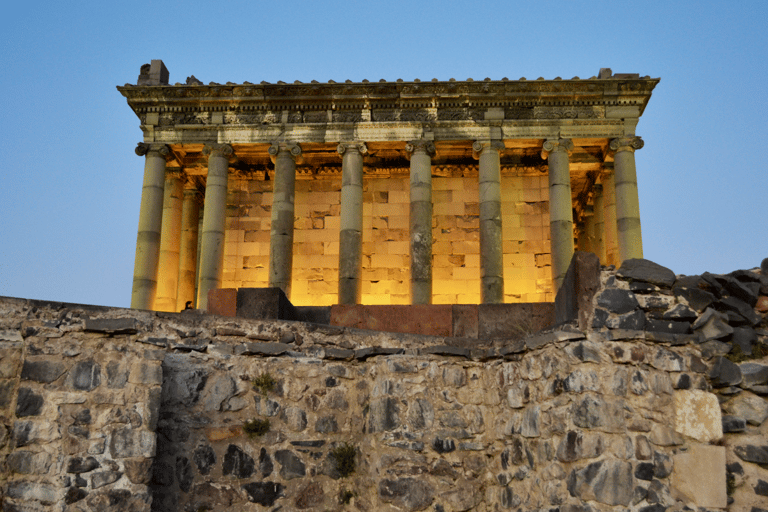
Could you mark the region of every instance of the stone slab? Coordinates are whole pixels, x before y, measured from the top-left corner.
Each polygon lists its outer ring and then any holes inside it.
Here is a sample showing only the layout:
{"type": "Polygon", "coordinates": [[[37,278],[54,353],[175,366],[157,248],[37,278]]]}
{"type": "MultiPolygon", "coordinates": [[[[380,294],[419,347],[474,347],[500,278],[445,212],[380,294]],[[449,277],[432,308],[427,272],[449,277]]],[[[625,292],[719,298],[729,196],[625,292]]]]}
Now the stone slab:
{"type": "Polygon", "coordinates": [[[298,315],[296,309],[289,301],[282,289],[275,287],[269,288],[239,288],[237,291],[237,316],[241,318],[260,319],[268,319],[297,320],[298,315]]]}
{"type": "Polygon", "coordinates": [[[553,325],[555,318],[555,307],[553,303],[518,303],[514,304],[478,304],[478,339],[482,340],[495,339],[522,339],[531,334],[536,333],[553,325]]]}
{"type": "Polygon", "coordinates": [[[225,289],[213,289],[208,291],[208,302],[207,309],[208,313],[221,316],[235,317],[237,313],[237,289],[233,288],[227,288],[225,289]]]}
{"type": "Polygon", "coordinates": [[[452,307],[448,305],[382,305],[378,306],[354,305],[333,305],[331,309],[331,324],[348,327],[355,327],[370,330],[438,336],[450,336],[452,328],[452,307]]]}
{"type": "Polygon", "coordinates": [[[700,390],[681,390],[674,393],[675,419],[674,427],[677,432],[702,442],[717,441],[723,437],[721,410],[716,395],[700,390]]]}
{"type": "Polygon", "coordinates": [[[727,504],[726,483],[726,458],[725,447],[696,444],[691,444],[687,452],[676,454],[673,459],[674,471],[672,475],[671,484],[673,491],[690,503],[693,503],[699,507],[718,508],[725,508],[727,504]]]}
{"type": "Polygon", "coordinates": [[[478,312],[477,305],[453,305],[452,308],[453,323],[452,328],[452,336],[456,337],[473,338],[478,338],[478,312]]]}
{"type": "Polygon", "coordinates": [[[554,307],[555,325],[577,321],[580,329],[585,330],[589,328],[589,319],[592,314],[592,300],[600,285],[600,263],[598,257],[594,254],[576,250],[555,299],[554,307]]]}

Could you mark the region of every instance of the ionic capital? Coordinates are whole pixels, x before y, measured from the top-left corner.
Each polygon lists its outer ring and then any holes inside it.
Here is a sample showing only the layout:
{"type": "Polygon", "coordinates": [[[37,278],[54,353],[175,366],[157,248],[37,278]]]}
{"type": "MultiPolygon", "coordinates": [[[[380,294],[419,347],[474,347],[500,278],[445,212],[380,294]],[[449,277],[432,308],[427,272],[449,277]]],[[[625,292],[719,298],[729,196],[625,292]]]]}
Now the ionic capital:
{"type": "Polygon", "coordinates": [[[641,137],[637,136],[631,137],[625,137],[613,139],[610,141],[609,146],[610,151],[614,152],[625,151],[629,151],[633,152],[636,150],[640,149],[644,146],[644,142],[641,137]]]}
{"type": "Polygon", "coordinates": [[[547,159],[550,153],[561,151],[565,152],[566,154],[570,154],[574,147],[573,140],[565,138],[560,139],[548,139],[543,143],[541,155],[542,159],[547,159]]]}
{"type": "Polygon", "coordinates": [[[337,147],[337,152],[343,156],[346,152],[351,150],[358,151],[362,155],[366,154],[368,151],[367,145],[363,142],[340,142],[337,147]]]}
{"type": "Polygon", "coordinates": [[[475,159],[479,159],[481,153],[487,150],[494,150],[498,152],[501,157],[505,149],[503,142],[496,140],[478,140],[473,143],[472,148],[473,152],[473,156],[475,159]]]}
{"type": "Polygon", "coordinates": [[[212,143],[205,145],[203,149],[203,154],[209,156],[217,156],[224,157],[228,158],[234,154],[234,150],[230,144],[212,143]]]}
{"type": "Polygon", "coordinates": [[[422,152],[431,156],[435,155],[436,150],[433,142],[428,140],[419,139],[417,140],[409,141],[405,146],[405,148],[408,158],[414,153],[418,152],[422,152]]]}
{"type": "Polygon", "coordinates": [[[157,143],[149,143],[139,142],[135,150],[136,155],[140,156],[144,156],[151,152],[155,152],[164,157],[168,159],[170,155],[170,151],[169,147],[165,144],[157,143]]]}
{"type": "Polygon", "coordinates": [[[281,153],[289,155],[296,163],[302,153],[300,145],[296,143],[273,142],[268,151],[271,160],[274,164],[277,155],[281,153]]]}

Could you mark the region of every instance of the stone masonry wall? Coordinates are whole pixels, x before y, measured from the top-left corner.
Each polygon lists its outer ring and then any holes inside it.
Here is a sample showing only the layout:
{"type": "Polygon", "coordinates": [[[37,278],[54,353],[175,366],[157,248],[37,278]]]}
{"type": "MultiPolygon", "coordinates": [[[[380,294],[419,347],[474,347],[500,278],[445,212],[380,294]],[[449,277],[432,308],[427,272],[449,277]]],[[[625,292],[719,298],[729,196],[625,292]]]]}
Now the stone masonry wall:
{"type": "Polygon", "coordinates": [[[4,298],[0,300],[0,387],[3,510],[221,510],[520,510],[603,511],[728,510],[758,512],[766,511],[768,386],[765,316],[768,299],[760,271],[739,271],[727,276],[678,276],[645,260],[630,260],[620,269],[603,269],[589,326],[584,332],[569,324],[522,339],[474,340],[386,333],[294,322],[234,319],[196,313],[156,313],[4,298]],[[356,468],[345,477],[338,458],[348,447],[356,468]],[[254,419],[267,431],[251,438],[243,429],[254,419]],[[273,380],[273,388],[253,384],[273,380]]]}
{"type": "MultiPolygon", "coordinates": [[[[549,240],[548,185],[546,176],[504,176],[502,180],[502,197],[505,287],[505,302],[553,302],[549,240]]],[[[404,177],[365,178],[364,185],[363,226],[363,273],[362,300],[364,304],[409,304],[409,178],[404,177]]],[[[480,302],[478,182],[476,178],[435,178],[433,185],[433,303],[438,304],[475,304],[480,302]]],[[[340,205],[340,179],[300,180],[296,181],[293,280],[290,300],[296,305],[331,305],[337,303],[340,205]]],[[[268,285],[269,241],[271,212],[272,181],[230,179],[226,231],[225,264],[223,288],[264,287],[268,285]]]]}

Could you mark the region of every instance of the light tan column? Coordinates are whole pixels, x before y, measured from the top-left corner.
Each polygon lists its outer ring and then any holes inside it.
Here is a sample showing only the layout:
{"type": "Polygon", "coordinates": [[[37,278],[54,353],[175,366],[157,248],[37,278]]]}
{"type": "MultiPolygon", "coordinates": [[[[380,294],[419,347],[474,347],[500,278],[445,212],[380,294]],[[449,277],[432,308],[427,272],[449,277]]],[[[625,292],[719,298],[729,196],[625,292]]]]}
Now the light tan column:
{"type": "Polygon", "coordinates": [[[342,171],[341,207],[340,224],[340,243],[338,300],[339,304],[359,304],[361,299],[362,281],[362,213],[363,187],[363,155],[368,152],[366,145],[360,141],[351,143],[340,143],[337,148],[338,153],[343,157],[342,171]]]}
{"type": "Polygon", "coordinates": [[[548,159],[551,249],[553,286],[555,294],[559,289],[574,253],[572,200],[571,195],[569,160],[569,154],[573,147],[573,142],[569,139],[546,140],[543,145],[542,158],[548,159]]]}
{"type": "Polygon", "coordinates": [[[289,299],[291,286],[294,226],[294,207],[296,160],[301,154],[301,147],[297,144],[274,143],[269,149],[270,156],[275,166],[275,175],[273,189],[273,200],[271,214],[270,243],[269,278],[269,287],[280,287],[289,299]]]}
{"type": "Polygon", "coordinates": [[[411,266],[411,304],[431,304],[432,300],[432,203],[431,158],[435,153],[435,147],[431,141],[421,140],[415,140],[406,144],[406,151],[410,159],[410,244],[411,266]]]}
{"type": "Polygon", "coordinates": [[[168,147],[163,144],[155,144],[139,143],[135,151],[138,156],[145,156],[145,166],[137,240],[131,303],[131,308],[149,310],[153,309],[157,288],[157,277],[162,219],[163,199],[166,159],[170,152],[168,147]]]}
{"type": "Polygon", "coordinates": [[[208,170],[205,193],[199,278],[197,297],[197,309],[207,309],[208,291],[220,287],[222,279],[225,235],[225,224],[228,171],[228,161],[233,152],[232,146],[226,144],[209,144],[204,147],[203,153],[208,155],[208,170]]]}
{"type": "Polygon", "coordinates": [[[184,190],[183,195],[181,226],[181,235],[176,310],[179,311],[184,310],[188,301],[194,308],[195,304],[196,275],[197,265],[200,194],[190,183],[184,190]]]}
{"type": "Polygon", "coordinates": [[[606,265],[617,265],[618,259],[618,247],[617,236],[615,182],[615,178],[613,172],[613,166],[605,165],[607,174],[603,176],[604,194],[604,238],[606,254],[606,265]]]}
{"type": "Polygon", "coordinates": [[[628,259],[643,257],[638,190],[634,151],[643,147],[644,143],[640,137],[633,136],[614,139],[610,142],[610,149],[615,152],[614,157],[617,232],[619,255],[619,264],[628,259]]]}
{"type": "Polygon", "coordinates": [[[594,250],[599,259],[601,264],[606,265],[606,258],[604,234],[605,227],[604,216],[604,207],[603,184],[595,184],[594,187],[594,245],[595,245],[594,250]]]}
{"type": "Polygon", "coordinates": [[[505,145],[500,141],[474,141],[473,146],[473,156],[479,160],[479,209],[480,243],[481,291],[481,303],[504,303],[504,297],[502,229],[501,206],[500,167],[500,157],[505,145]]]}
{"type": "Polygon", "coordinates": [[[179,269],[179,259],[181,224],[183,185],[183,177],[180,171],[171,171],[166,173],[164,193],[162,223],[158,275],[158,283],[157,294],[154,310],[171,312],[176,311],[176,299],[179,269]]]}

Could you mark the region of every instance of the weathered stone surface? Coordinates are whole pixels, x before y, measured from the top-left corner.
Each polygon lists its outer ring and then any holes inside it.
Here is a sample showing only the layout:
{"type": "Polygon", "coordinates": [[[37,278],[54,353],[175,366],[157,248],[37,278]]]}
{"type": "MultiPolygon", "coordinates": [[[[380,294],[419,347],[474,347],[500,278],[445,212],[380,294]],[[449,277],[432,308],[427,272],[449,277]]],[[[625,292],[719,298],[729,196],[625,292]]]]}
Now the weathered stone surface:
{"type": "Polygon", "coordinates": [[[301,432],[307,427],[307,417],[305,411],[298,407],[288,407],[283,410],[282,416],[288,428],[295,432],[301,432]]]}
{"type": "Polygon", "coordinates": [[[768,445],[759,446],[757,445],[739,445],[734,448],[734,453],[740,458],[745,461],[760,464],[768,464],[768,445]]]}
{"type": "Polygon", "coordinates": [[[280,498],[284,496],[284,487],[281,483],[271,482],[253,482],[241,486],[244,491],[245,491],[249,501],[255,503],[259,504],[265,507],[271,507],[280,498]]]}
{"type": "Polygon", "coordinates": [[[19,389],[17,397],[17,404],[15,412],[16,416],[19,417],[37,416],[41,414],[44,402],[43,396],[28,388],[23,387],[19,389]]]}
{"type": "Polygon", "coordinates": [[[531,350],[544,346],[550,343],[580,339],[584,339],[584,334],[580,332],[575,332],[560,330],[557,331],[530,336],[525,338],[525,344],[528,349],[531,350]]]}
{"type": "MultiPolygon", "coordinates": [[[[719,311],[729,313],[729,319],[732,319],[731,313],[735,313],[740,317],[744,319],[744,321],[738,323],[740,324],[744,323],[752,326],[757,325],[761,322],[762,318],[759,314],[755,313],[751,305],[735,297],[725,297],[713,303],[712,307],[719,311]]],[[[733,323],[733,319],[729,321],[733,323]]]]}
{"type": "Polygon", "coordinates": [[[672,474],[671,484],[677,492],[684,496],[691,502],[701,507],[725,508],[727,503],[725,466],[726,456],[724,447],[692,444],[687,452],[679,453],[674,456],[674,464],[675,470],[672,474]]]}
{"type": "Polygon", "coordinates": [[[150,482],[152,475],[152,458],[138,458],[136,459],[127,459],[123,461],[123,463],[125,470],[125,474],[130,481],[135,484],[141,484],[145,485],[150,482]]]}
{"type": "Polygon", "coordinates": [[[679,286],[676,284],[673,289],[673,293],[677,300],[683,302],[696,311],[699,312],[703,311],[713,303],[716,299],[715,295],[707,291],[695,287],[679,286]]]}
{"type": "Polygon", "coordinates": [[[295,502],[296,507],[299,509],[305,509],[319,506],[323,504],[324,500],[324,492],[322,486],[317,482],[311,482],[301,489],[298,492],[295,502]]]}
{"type": "Polygon", "coordinates": [[[237,478],[248,478],[254,473],[255,465],[253,458],[242,450],[238,445],[230,444],[228,447],[223,459],[223,464],[222,471],[224,475],[231,475],[237,478]]]}
{"type": "Polygon", "coordinates": [[[632,465],[625,461],[608,460],[592,463],[581,469],[574,469],[569,476],[567,484],[571,496],[587,500],[594,500],[607,505],[621,505],[626,506],[630,504],[632,498],[634,483],[632,465]]]}
{"type": "Polygon", "coordinates": [[[99,488],[115,482],[122,477],[122,472],[116,471],[103,471],[91,474],[91,486],[94,490],[99,488]]]}
{"type": "Polygon", "coordinates": [[[729,325],[727,316],[708,307],[701,316],[690,327],[700,335],[702,341],[717,340],[723,339],[733,334],[733,328],[729,325]]]}
{"type": "Polygon", "coordinates": [[[208,377],[208,371],[202,369],[184,370],[169,369],[165,374],[162,393],[163,401],[166,406],[180,405],[188,407],[193,405],[198,401],[200,394],[204,387],[208,377]]]}
{"type": "Polygon", "coordinates": [[[100,385],[101,381],[101,369],[99,364],[90,360],[88,361],[82,361],[74,365],[70,371],[67,379],[67,383],[72,389],[83,391],[91,391],[100,385]]]}
{"type": "Polygon", "coordinates": [[[24,361],[21,372],[21,379],[44,383],[50,383],[55,381],[65,373],[66,367],[64,363],[50,360],[29,361],[28,359],[24,361]]]}
{"type": "Polygon", "coordinates": [[[270,476],[274,468],[271,458],[265,448],[261,447],[258,462],[258,470],[261,474],[263,479],[270,476]]]}
{"type": "Polygon", "coordinates": [[[734,386],[740,384],[742,381],[742,375],[739,366],[724,357],[717,357],[714,361],[708,375],[710,380],[715,387],[734,386]]]}
{"type": "Polygon", "coordinates": [[[605,322],[605,326],[611,329],[620,330],[625,330],[629,331],[634,330],[639,331],[645,329],[646,319],[645,314],[640,309],[632,312],[619,315],[612,318],[608,318],[605,322]]]}
{"type": "Polygon", "coordinates": [[[449,453],[456,450],[456,446],[454,440],[450,439],[444,439],[437,437],[432,441],[432,448],[438,453],[449,453]]]}
{"type": "Polygon", "coordinates": [[[84,458],[78,457],[74,457],[68,461],[66,472],[69,473],[75,473],[77,474],[90,472],[101,467],[100,463],[93,457],[88,457],[84,458]]]}
{"type": "Polygon", "coordinates": [[[137,319],[133,318],[115,318],[111,319],[95,318],[86,318],[84,329],[85,331],[106,333],[114,335],[117,334],[134,334],[140,331],[141,325],[137,319]]]}
{"type": "Polygon", "coordinates": [[[424,481],[411,478],[403,478],[395,480],[384,479],[379,482],[378,490],[379,496],[384,502],[391,503],[400,508],[410,511],[417,511],[426,509],[434,500],[434,489],[430,484],[424,481]]]}
{"type": "Polygon", "coordinates": [[[724,433],[738,432],[742,432],[746,430],[746,421],[744,418],[740,418],[736,416],[728,415],[723,415],[722,420],[724,433]]]}
{"type": "Polygon", "coordinates": [[[325,434],[329,433],[338,432],[338,427],[335,416],[329,416],[319,417],[315,425],[315,430],[316,432],[325,434]]]}
{"type": "Polygon", "coordinates": [[[684,334],[690,332],[691,323],[684,321],[677,321],[665,319],[661,320],[657,319],[647,318],[645,324],[645,329],[649,331],[660,332],[674,334],[684,334]]]}
{"type": "Polygon", "coordinates": [[[246,343],[235,347],[234,352],[235,355],[254,355],[277,356],[284,354],[289,351],[295,349],[296,347],[292,345],[283,343],[271,343],[266,342],[262,343],[246,343]]]}
{"type": "Polygon", "coordinates": [[[597,297],[597,305],[612,313],[618,314],[622,314],[630,312],[638,308],[639,304],[632,291],[615,288],[607,288],[597,297]]]}
{"type": "Polygon", "coordinates": [[[211,446],[207,444],[202,444],[197,446],[193,454],[193,461],[201,475],[206,475],[209,473],[216,462],[216,456],[215,452],[211,446]]]}
{"type": "Polygon", "coordinates": [[[675,282],[676,278],[674,272],[667,268],[645,259],[628,259],[623,262],[621,266],[617,271],[616,276],[625,280],[647,282],[662,287],[670,288],[675,282]]]}
{"type": "Polygon", "coordinates": [[[194,476],[192,470],[192,466],[190,463],[188,458],[184,456],[180,456],[176,458],[175,471],[176,480],[179,486],[179,489],[185,492],[189,492],[191,488],[194,476]]]}
{"type": "Polygon", "coordinates": [[[701,442],[707,442],[719,440],[722,436],[722,422],[719,402],[714,394],[699,390],[681,390],[674,393],[675,418],[674,423],[676,431],[686,436],[696,439],[701,442]]]}
{"type": "Polygon", "coordinates": [[[52,461],[51,455],[44,452],[37,453],[24,450],[19,450],[9,454],[6,460],[6,465],[12,472],[22,474],[47,474],[50,468],[52,461]]]}
{"type": "Polygon", "coordinates": [[[399,410],[396,399],[392,397],[383,397],[372,400],[369,408],[368,427],[367,431],[371,433],[387,431],[393,430],[399,426],[399,410]]]}
{"type": "Polygon", "coordinates": [[[572,418],[575,425],[584,428],[594,428],[610,432],[618,432],[624,429],[624,420],[623,407],[620,401],[607,401],[599,395],[589,394],[574,400],[572,408],[572,418]]]}
{"type": "Polygon", "coordinates": [[[738,365],[742,376],[742,381],[740,386],[747,389],[757,386],[768,384],[768,365],[756,363],[748,362],[746,363],[742,363],[738,365]]]}
{"type": "Polygon", "coordinates": [[[205,411],[221,411],[225,402],[234,395],[236,391],[236,387],[234,379],[227,375],[217,374],[207,380],[204,388],[201,394],[200,401],[205,411]]]}
{"type": "Polygon", "coordinates": [[[482,489],[478,487],[476,481],[461,478],[457,481],[445,492],[439,495],[440,500],[448,503],[452,510],[461,511],[466,511],[474,509],[483,499],[483,494],[482,489]]]}
{"type": "Polygon", "coordinates": [[[757,426],[762,425],[765,420],[768,419],[768,401],[762,398],[749,393],[742,393],[729,400],[724,406],[724,410],[740,418],[743,418],[747,423],[757,426]]]}
{"type": "Polygon", "coordinates": [[[37,501],[45,505],[53,505],[59,501],[59,494],[54,486],[46,483],[40,483],[21,480],[7,483],[7,488],[6,495],[11,498],[25,502],[37,501]]]}
{"type": "Polygon", "coordinates": [[[556,455],[559,460],[563,462],[571,462],[583,459],[588,459],[595,458],[601,455],[604,449],[602,436],[590,434],[579,431],[568,431],[561,441],[557,448],[556,455]]]}
{"type": "Polygon", "coordinates": [[[306,466],[298,456],[289,450],[277,450],[275,453],[275,460],[281,465],[280,476],[285,479],[288,480],[305,476],[306,472],[306,466]]]}
{"type": "Polygon", "coordinates": [[[258,395],[254,395],[254,400],[257,412],[261,415],[264,416],[272,417],[276,416],[280,413],[281,409],[280,403],[274,400],[264,397],[258,395]]]}
{"type": "Polygon", "coordinates": [[[136,430],[129,428],[118,428],[112,431],[109,443],[110,453],[113,458],[150,457],[155,456],[156,446],[156,438],[155,433],[141,430],[136,430]]]}

